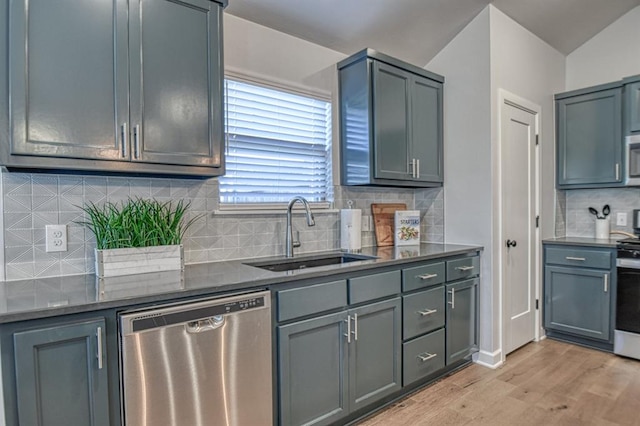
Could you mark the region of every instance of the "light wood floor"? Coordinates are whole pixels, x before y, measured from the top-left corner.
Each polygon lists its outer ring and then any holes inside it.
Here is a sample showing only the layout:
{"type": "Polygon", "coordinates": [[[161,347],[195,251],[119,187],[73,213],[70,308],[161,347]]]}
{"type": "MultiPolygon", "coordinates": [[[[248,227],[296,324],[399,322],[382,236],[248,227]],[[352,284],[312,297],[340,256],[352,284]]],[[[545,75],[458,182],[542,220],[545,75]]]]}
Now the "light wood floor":
{"type": "Polygon", "coordinates": [[[359,424],[359,426],[472,425],[640,425],[640,361],[623,358],[609,354],[547,339],[539,343],[531,343],[508,356],[505,365],[493,371],[475,364],[412,395],[359,424]]]}

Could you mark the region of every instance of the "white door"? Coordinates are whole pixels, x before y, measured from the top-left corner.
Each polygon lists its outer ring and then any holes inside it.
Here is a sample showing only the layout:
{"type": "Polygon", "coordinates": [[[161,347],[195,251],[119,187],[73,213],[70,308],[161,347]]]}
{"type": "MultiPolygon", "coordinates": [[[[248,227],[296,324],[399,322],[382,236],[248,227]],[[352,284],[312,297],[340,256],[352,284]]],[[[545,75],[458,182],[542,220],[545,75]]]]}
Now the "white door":
{"type": "Polygon", "coordinates": [[[502,276],[504,324],[504,343],[505,355],[535,339],[536,309],[535,302],[536,270],[536,184],[537,180],[536,171],[536,113],[518,106],[506,100],[501,106],[501,162],[502,202],[502,258],[503,272],[502,276]]]}

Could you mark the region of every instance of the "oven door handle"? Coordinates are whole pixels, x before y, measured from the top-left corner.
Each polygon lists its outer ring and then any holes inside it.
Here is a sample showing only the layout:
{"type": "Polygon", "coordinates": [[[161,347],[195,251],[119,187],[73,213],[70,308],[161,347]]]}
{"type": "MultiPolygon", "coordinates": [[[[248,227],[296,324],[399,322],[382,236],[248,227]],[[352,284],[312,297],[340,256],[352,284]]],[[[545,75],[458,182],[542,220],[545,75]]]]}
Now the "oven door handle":
{"type": "Polygon", "coordinates": [[[637,269],[640,270],[640,259],[618,258],[616,261],[616,266],[619,268],[637,269]]]}

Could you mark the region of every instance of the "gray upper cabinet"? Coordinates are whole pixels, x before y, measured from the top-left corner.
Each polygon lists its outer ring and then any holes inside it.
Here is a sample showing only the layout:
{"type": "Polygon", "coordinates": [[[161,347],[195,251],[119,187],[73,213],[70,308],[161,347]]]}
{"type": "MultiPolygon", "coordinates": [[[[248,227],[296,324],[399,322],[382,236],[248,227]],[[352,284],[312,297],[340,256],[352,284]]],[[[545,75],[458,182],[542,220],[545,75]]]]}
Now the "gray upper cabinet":
{"type": "Polygon", "coordinates": [[[366,49],[339,63],[341,150],[341,177],[343,185],[371,185],[417,187],[440,186],[443,181],[443,127],[442,105],[443,77],[369,49],[366,49]]]}
{"type": "Polygon", "coordinates": [[[11,73],[10,84],[11,154],[58,157],[87,158],[105,160],[116,160],[122,157],[120,124],[128,122],[128,112],[127,1],[80,2],[71,0],[52,1],[39,1],[15,0],[10,3],[10,40],[9,61],[11,73]]]}
{"type": "Polygon", "coordinates": [[[18,414],[17,425],[67,425],[110,426],[109,411],[108,378],[105,346],[105,321],[101,319],[47,328],[18,332],[13,335],[15,364],[17,405],[18,414]]]}
{"type": "Polygon", "coordinates": [[[622,88],[620,83],[613,83],[592,88],[556,95],[557,186],[564,189],[579,188],[612,187],[623,185],[622,126],[622,88]]]}
{"type": "Polygon", "coordinates": [[[630,77],[623,80],[626,83],[624,88],[625,94],[625,111],[626,125],[625,124],[626,134],[631,134],[640,133],[640,76],[636,76],[634,77],[630,77]]]}
{"type": "Polygon", "coordinates": [[[56,2],[17,0],[10,2],[9,31],[10,145],[0,150],[3,166],[16,167],[215,176],[223,173],[223,122],[222,7],[227,3],[207,0],[103,0],[92,2],[61,0],[56,2]]]}

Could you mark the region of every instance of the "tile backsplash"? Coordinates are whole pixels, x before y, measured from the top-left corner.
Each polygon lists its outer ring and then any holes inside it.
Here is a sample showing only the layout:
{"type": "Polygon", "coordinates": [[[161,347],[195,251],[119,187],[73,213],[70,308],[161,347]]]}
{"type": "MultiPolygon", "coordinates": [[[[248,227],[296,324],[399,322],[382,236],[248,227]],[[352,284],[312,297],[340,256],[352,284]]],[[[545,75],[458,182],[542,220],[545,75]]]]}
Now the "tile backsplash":
{"type": "MultiPolygon", "coordinates": [[[[160,201],[183,199],[191,202],[190,215],[202,215],[188,231],[184,243],[186,263],[193,263],[284,254],[285,214],[218,214],[218,180],[142,178],[16,173],[2,172],[1,192],[5,275],[7,280],[13,280],[90,273],[94,272],[94,236],[81,224],[85,219],[80,207],[86,203],[121,202],[130,197],[154,198],[160,201]],[[59,253],[46,253],[45,248],[45,228],[46,224],[68,224],[68,251],[59,253]]],[[[370,215],[370,204],[374,202],[405,202],[408,208],[421,210],[423,241],[444,242],[444,205],[442,188],[414,189],[337,186],[333,188],[335,209],[346,208],[348,200],[353,200],[355,208],[362,208],[364,217],[370,215]]],[[[311,252],[339,248],[339,215],[333,210],[328,212],[316,211],[316,227],[307,227],[303,219],[294,215],[294,228],[300,231],[301,246],[296,252],[311,252]]],[[[362,233],[363,246],[375,245],[374,229],[362,233]]]]}
{"type": "Polygon", "coordinates": [[[634,209],[640,209],[640,188],[605,188],[603,189],[585,189],[558,191],[558,205],[556,217],[556,235],[562,236],[562,224],[564,224],[565,235],[571,237],[593,237],[595,233],[595,216],[588,212],[588,208],[592,207],[601,212],[604,205],[608,204],[611,209],[610,218],[612,231],[617,230],[633,233],[632,213],[634,209]],[[627,226],[622,226],[615,225],[618,212],[627,213],[627,226]]]}

